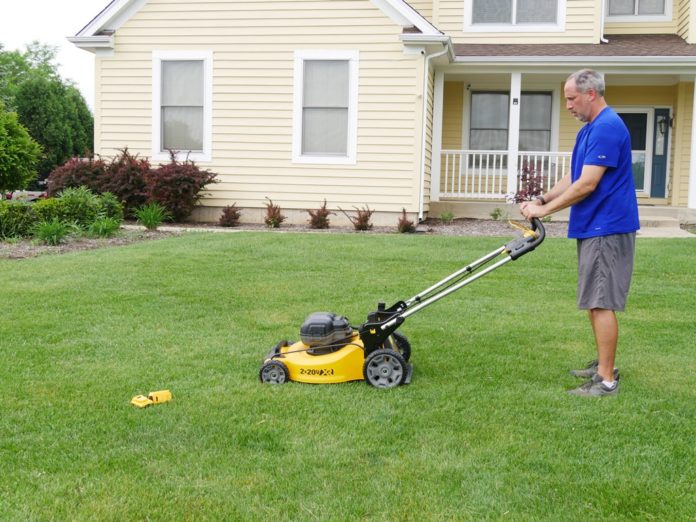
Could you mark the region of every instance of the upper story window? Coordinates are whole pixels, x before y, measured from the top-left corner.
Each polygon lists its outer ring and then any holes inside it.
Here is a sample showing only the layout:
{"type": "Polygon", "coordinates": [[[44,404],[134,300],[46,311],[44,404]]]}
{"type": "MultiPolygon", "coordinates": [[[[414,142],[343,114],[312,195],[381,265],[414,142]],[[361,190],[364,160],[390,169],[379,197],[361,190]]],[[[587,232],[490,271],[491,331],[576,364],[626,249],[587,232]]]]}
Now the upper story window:
{"type": "Polygon", "coordinates": [[[565,0],[469,0],[466,5],[465,16],[465,31],[482,32],[538,32],[563,31],[565,24],[565,0]]]}
{"type": "Polygon", "coordinates": [[[293,140],[293,161],[303,163],[344,164],[354,164],[356,160],[358,63],[358,53],[353,51],[296,51],[295,56],[295,76],[293,140]]]}
{"type": "Polygon", "coordinates": [[[170,158],[169,150],[177,151],[179,158],[200,161],[211,161],[211,115],[212,55],[208,53],[174,51],[174,52],[153,52],[153,117],[152,158],[158,160],[170,158]]]}
{"type": "Polygon", "coordinates": [[[606,20],[610,22],[669,21],[672,19],[672,0],[607,0],[606,5],[606,20]]]}

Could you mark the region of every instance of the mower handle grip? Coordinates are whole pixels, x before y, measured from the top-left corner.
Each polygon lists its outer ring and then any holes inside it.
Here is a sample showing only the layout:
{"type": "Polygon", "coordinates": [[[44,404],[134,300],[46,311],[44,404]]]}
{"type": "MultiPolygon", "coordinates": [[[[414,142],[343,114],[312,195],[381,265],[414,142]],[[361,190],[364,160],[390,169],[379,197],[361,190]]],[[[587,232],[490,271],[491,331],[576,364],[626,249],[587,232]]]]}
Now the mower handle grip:
{"type": "Polygon", "coordinates": [[[534,217],[531,221],[532,229],[533,231],[537,232],[538,235],[535,241],[534,248],[543,242],[545,238],[545,228],[542,221],[538,217],[534,217]]]}
{"type": "Polygon", "coordinates": [[[529,228],[524,235],[506,244],[504,248],[512,260],[515,260],[525,254],[532,251],[544,241],[545,237],[545,229],[542,222],[539,218],[535,217],[531,219],[531,232],[529,228]]]}

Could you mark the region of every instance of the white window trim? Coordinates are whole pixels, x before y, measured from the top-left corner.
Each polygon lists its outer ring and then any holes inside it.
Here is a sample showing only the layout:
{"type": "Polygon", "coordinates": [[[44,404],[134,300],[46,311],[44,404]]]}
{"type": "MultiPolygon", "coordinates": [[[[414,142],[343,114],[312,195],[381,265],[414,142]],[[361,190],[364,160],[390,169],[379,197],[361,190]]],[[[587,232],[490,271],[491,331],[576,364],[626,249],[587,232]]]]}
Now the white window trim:
{"type": "Polygon", "coordinates": [[[320,164],[357,164],[357,133],[359,52],[358,50],[299,50],[294,53],[293,129],[292,148],[292,162],[297,163],[320,164]],[[302,154],[303,87],[304,77],[304,60],[349,60],[349,84],[347,150],[345,156],[331,155],[327,156],[302,154]]]}
{"type": "Polygon", "coordinates": [[[611,23],[623,23],[627,22],[631,23],[640,22],[659,22],[672,21],[673,11],[673,0],[665,0],[665,13],[662,15],[621,15],[609,16],[609,1],[605,0],[605,21],[611,23]]]}
{"type": "Polygon", "coordinates": [[[203,151],[178,151],[176,157],[179,162],[187,159],[198,162],[210,162],[212,158],[212,109],[213,55],[212,51],[153,51],[152,56],[152,150],[151,159],[157,161],[167,161],[171,160],[169,152],[160,150],[161,140],[161,66],[163,61],[176,60],[203,60],[204,87],[203,126],[203,151]]]}
{"type": "Polygon", "coordinates": [[[464,19],[464,31],[472,33],[511,33],[509,32],[518,33],[561,32],[565,32],[566,8],[567,0],[557,0],[557,19],[556,23],[540,24],[517,24],[473,23],[473,6],[474,0],[465,0],[464,19]]]}

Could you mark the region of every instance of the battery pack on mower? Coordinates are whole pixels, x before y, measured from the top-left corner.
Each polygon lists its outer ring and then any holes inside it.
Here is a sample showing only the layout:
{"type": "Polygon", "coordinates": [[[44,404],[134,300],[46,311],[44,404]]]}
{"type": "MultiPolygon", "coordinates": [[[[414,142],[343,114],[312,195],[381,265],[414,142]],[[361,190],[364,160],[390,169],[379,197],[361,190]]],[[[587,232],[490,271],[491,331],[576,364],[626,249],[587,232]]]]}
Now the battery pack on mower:
{"type": "Polygon", "coordinates": [[[330,312],[316,312],[307,317],[300,329],[300,336],[303,343],[310,348],[329,347],[337,349],[345,345],[352,336],[352,329],[347,318],[330,312]]]}

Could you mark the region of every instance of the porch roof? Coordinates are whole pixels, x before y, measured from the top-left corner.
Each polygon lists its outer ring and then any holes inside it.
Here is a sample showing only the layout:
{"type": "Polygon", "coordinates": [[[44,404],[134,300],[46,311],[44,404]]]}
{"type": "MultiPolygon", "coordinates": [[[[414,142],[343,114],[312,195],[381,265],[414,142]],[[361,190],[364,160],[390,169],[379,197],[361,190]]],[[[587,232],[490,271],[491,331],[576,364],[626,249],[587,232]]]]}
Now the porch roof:
{"type": "Polygon", "coordinates": [[[541,58],[553,58],[574,57],[614,59],[644,57],[649,59],[668,58],[682,59],[690,63],[696,63],[696,45],[688,43],[677,35],[663,34],[656,34],[646,35],[605,35],[609,43],[586,44],[453,44],[457,61],[467,61],[478,58],[510,58],[521,59],[528,58],[535,60],[541,58]]]}

